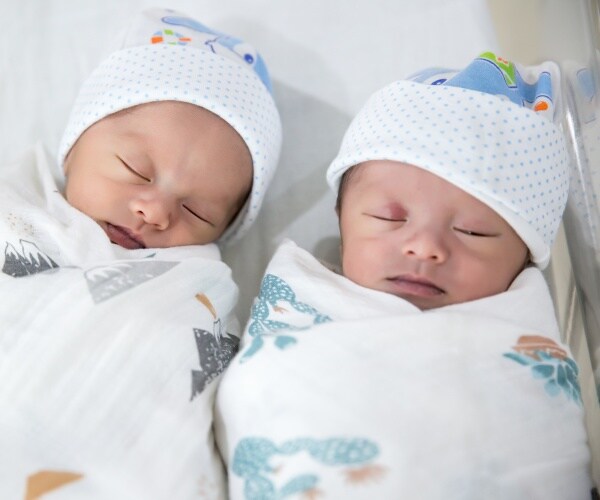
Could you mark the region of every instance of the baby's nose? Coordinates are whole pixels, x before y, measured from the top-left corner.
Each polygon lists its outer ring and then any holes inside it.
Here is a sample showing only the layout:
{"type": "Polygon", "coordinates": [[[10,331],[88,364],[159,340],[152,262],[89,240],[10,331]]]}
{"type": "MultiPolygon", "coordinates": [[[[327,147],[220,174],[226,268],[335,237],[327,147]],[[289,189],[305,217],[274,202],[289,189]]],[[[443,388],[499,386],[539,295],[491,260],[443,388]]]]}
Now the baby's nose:
{"type": "Polygon", "coordinates": [[[151,225],[160,230],[164,230],[168,228],[172,221],[175,208],[175,203],[169,196],[158,194],[153,194],[152,196],[148,196],[136,198],[132,203],[132,210],[142,219],[145,224],[151,225]]]}
{"type": "Polygon", "coordinates": [[[406,239],[402,243],[402,250],[403,254],[409,257],[427,261],[432,261],[438,263],[444,262],[448,257],[448,250],[443,238],[437,231],[431,228],[426,229],[415,229],[411,234],[407,235],[406,239]]]}

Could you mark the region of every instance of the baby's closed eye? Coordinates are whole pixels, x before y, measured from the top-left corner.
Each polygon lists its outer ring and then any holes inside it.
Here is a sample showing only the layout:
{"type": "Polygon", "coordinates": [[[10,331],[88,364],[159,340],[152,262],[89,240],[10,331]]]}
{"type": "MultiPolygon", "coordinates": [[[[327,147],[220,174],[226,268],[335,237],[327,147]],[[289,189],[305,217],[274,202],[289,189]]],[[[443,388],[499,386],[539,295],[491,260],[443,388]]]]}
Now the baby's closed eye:
{"type": "Polygon", "coordinates": [[[365,214],[376,219],[384,221],[397,222],[406,222],[408,214],[406,210],[402,206],[397,203],[388,203],[386,205],[369,210],[366,211],[365,214]]]}
{"type": "Polygon", "coordinates": [[[487,238],[491,238],[499,236],[499,233],[486,229],[470,229],[467,227],[456,227],[456,226],[452,228],[458,232],[465,235],[475,237],[487,238]]]}
{"type": "Polygon", "coordinates": [[[196,211],[192,209],[187,205],[186,206],[185,204],[181,206],[194,217],[200,221],[204,222],[210,225],[211,226],[215,227],[215,224],[206,218],[205,216],[201,215],[199,211],[196,211]]]}
{"type": "Polygon", "coordinates": [[[117,157],[121,163],[125,168],[127,170],[132,174],[137,177],[145,181],[150,182],[152,182],[150,178],[144,175],[137,169],[130,165],[130,163],[129,163],[119,156],[117,156],[117,157]]]}
{"type": "Polygon", "coordinates": [[[381,214],[381,215],[375,213],[371,214],[371,213],[364,214],[375,219],[392,222],[406,222],[406,218],[402,217],[398,217],[386,215],[381,214]]]}

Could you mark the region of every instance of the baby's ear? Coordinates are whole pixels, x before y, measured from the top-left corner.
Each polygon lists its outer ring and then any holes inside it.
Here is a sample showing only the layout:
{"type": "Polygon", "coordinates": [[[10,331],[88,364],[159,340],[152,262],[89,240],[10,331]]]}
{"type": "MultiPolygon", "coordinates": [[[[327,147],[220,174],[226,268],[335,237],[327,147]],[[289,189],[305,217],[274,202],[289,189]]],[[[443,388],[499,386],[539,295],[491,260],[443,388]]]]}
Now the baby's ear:
{"type": "Polygon", "coordinates": [[[65,158],[61,167],[60,167],[64,176],[67,176],[68,174],[69,167],[70,163],[69,159],[70,159],[72,148],[65,157],[65,158]]]}
{"type": "Polygon", "coordinates": [[[336,197],[334,209],[339,221],[339,219],[341,215],[342,201],[342,197],[339,191],[338,192],[337,197],[336,197]]]}

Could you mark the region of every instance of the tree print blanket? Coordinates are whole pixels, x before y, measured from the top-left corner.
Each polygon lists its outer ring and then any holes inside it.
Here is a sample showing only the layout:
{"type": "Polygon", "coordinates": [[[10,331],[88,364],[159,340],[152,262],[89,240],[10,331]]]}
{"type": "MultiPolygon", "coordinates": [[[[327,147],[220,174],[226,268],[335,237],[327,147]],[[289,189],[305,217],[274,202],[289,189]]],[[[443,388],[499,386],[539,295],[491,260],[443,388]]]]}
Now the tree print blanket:
{"type": "Polygon", "coordinates": [[[3,170],[0,186],[0,233],[3,249],[0,278],[0,408],[0,497],[15,499],[37,498],[76,499],[142,498],[213,499],[225,498],[224,471],[214,443],[212,412],[217,381],[238,348],[239,330],[231,314],[237,298],[237,288],[215,245],[162,249],[126,250],[111,244],[94,222],[68,205],[60,194],[42,149],[36,149],[18,164],[3,170]]]}
{"type": "Polygon", "coordinates": [[[578,369],[567,347],[561,343],[550,296],[540,271],[525,269],[507,292],[484,299],[424,313],[398,297],[360,287],[327,268],[289,241],[279,248],[268,267],[242,340],[242,348],[223,378],[217,394],[217,440],[228,465],[230,498],[247,500],[327,498],[335,499],[416,498],[423,500],[509,499],[513,500],[590,498],[589,456],[578,382],[578,369]]]}

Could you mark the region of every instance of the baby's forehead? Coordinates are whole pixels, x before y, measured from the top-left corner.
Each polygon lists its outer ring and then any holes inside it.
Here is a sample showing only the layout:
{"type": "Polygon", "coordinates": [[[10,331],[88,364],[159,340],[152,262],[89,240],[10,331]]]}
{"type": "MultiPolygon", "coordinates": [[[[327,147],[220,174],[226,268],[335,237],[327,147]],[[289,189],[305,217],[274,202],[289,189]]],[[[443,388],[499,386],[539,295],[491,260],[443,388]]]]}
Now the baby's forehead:
{"type": "Polygon", "coordinates": [[[511,226],[506,218],[484,201],[446,179],[418,166],[394,161],[377,160],[362,163],[349,170],[346,187],[347,191],[343,196],[343,202],[348,207],[355,206],[359,212],[377,217],[412,220],[418,224],[427,221],[436,221],[430,229],[445,227],[466,226],[483,231],[504,231],[511,226]]]}
{"type": "Polygon", "coordinates": [[[172,127],[187,129],[190,135],[212,133],[226,133],[236,138],[238,143],[242,144],[246,150],[250,153],[245,142],[236,129],[218,115],[203,107],[191,103],[176,101],[154,101],[156,102],[145,103],[123,109],[109,115],[98,121],[94,126],[99,124],[126,138],[143,138],[146,132],[162,128],[168,123],[172,127]]]}
{"type": "MultiPolygon", "coordinates": [[[[403,162],[395,160],[377,159],[362,162],[349,169],[344,175],[347,186],[352,183],[369,182],[376,178],[392,174],[395,182],[390,184],[384,186],[392,188],[395,186],[401,184],[402,180],[411,179],[421,179],[426,180],[430,178],[439,181],[450,184],[445,178],[418,165],[403,162]]],[[[427,184],[423,187],[427,188],[427,184]]]]}
{"type": "Polygon", "coordinates": [[[456,205],[475,207],[481,212],[498,215],[493,209],[460,186],[443,177],[420,166],[391,160],[371,160],[359,164],[347,171],[343,180],[346,190],[354,187],[353,191],[383,201],[394,201],[401,202],[419,199],[426,203],[441,205],[445,203],[448,207],[456,205]]]}

